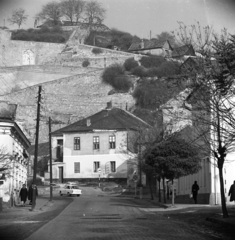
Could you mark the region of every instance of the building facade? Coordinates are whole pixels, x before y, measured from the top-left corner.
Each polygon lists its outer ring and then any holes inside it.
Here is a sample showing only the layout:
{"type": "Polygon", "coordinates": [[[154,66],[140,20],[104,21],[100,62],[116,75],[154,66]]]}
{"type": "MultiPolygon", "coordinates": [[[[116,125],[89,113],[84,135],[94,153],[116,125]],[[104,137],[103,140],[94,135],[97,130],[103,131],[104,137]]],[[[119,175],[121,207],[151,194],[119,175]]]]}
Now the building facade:
{"type": "MultiPolygon", "coordinates": [[[[131,177],[136,167],[136,154],[131,150],[133,145],[135,133],[138,131],[138,128],[146,128],[150,127],[148,124],[125,110],[109,107],[85,119],[81,120],[66,127],[58,130],[52,133],[53,174],[53,181],[56,182],[79,181],[84,180],[84,181],[97,180],[113,180],[124,183],[131,184],[131,177]]],[[[49,177],[49,172],[44,176],[46,181],[49,177]]]]}
{"type": "Polygon", "coordinates": [[[27,183],[27,175],[28,155],[27,150],[30,145],[29,141],[19,126],[14,120],[14,116],[10,113],[15,112],[16,106],[9,105],[1,102],[0,123],[0,198],[2,198],[5,203],[9,202],[14,199],[14,196],[18,195],[19,191],[23,184],[27,183]]]}

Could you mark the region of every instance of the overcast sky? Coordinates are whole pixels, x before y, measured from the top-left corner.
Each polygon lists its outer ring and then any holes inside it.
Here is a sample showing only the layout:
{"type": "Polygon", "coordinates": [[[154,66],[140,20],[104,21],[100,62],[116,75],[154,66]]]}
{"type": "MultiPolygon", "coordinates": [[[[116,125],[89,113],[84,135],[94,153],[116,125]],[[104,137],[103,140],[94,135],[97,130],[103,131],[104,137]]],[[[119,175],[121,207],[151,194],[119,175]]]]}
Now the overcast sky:
{"type": "MultiPolygon", "coordinates": [[[[178,28],[178,21],[184,22],[187,26],[194,24],[199,21],[201,26],[212,25],[214,29],[218,32],[223,28],[227,28],[229,33],[235,34],[235,0],[98,0],[107,11],[106,18],[104,22],[109,28],[114,28],[134,34],[140,37],[149,38],[150,32],[151,31],[152,38],[163,31],[172,31],[178,28]]],[[[0,26],[3,26],[4,20],[10,17],[13,9],[24,8],[29,16],[26,24],[21,27],[25,28],[29,28],[34,26],[34,17],[41,9],[42,5],[52,1],[52,0],[0,0],[0,26]]],[[[6,20],[5,25],[10,28],[17,28],[17,25],[10,25],[6,20]]],[[[55,0],[58,2],[61,0],[55,0]]]]}

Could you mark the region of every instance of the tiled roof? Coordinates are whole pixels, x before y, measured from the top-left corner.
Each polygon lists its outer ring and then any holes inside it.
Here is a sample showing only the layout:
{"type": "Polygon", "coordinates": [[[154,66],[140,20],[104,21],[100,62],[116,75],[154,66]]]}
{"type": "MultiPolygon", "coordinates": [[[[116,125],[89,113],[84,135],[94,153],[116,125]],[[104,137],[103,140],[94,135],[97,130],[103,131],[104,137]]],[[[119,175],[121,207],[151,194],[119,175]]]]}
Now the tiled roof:
{"type": "Polygon", "coordinates": [[[117,108],[113,108],[111,109],[105,109],[91,116],[76,122],[66,127],[65,127],[53,132],[52,135],[59,135],[63,133],[72,132],[90,132],[94,130],[94,129],[101,130],[122,130],[126,129],[131,130],[136,130],[139,128],[145,127],[146,128],[151,126],[142,120],[134,115],[124,110],[117,108]],[[88,127],[87,123],[87,120],[90,121],[90,125],[88,127]]]}
{"type": "Polygon", "coordinates": [[[195,52],[192,45],[185,45],[175,48],[174,49],[172,53],[172,57],[180,57],[186,55],[196,56],[195,53],[195,52]]]}
{"type": "Polygon", "coordinates": [[[132,43],[129,49],[127,50],[130,51],[141,50],[145,49],[162,48],[166,42],[166,41],[170,44],[168,40],[160,42],[156,39],[152,39],[150,40],[143,40],[144,44],[144,47],[143,48],[141,47],[142,43],[142,41],[138,42],[132,43]]]}

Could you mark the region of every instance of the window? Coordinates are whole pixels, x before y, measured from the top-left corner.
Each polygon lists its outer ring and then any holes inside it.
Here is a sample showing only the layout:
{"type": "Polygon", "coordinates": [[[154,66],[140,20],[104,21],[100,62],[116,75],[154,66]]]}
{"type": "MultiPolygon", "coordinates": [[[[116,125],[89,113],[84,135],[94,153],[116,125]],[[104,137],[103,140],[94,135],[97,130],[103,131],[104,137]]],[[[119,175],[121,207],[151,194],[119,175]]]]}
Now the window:
{"type": "Polygon", "coordinates": [[[80,173],[80,162],[74,162],[74,173],[80,173]]]}
{"type": "Polygon", "coordinates": [[[116,162],[115,161],[112,161],[110,162],[111,172],[116,172],[116,162]]]}
{"type": "Polygon", "coordinates": [[[98,170],[100,167],[100,162],[94,162],[94,172],[98,172],[98,170]]]}
{"type": "Polygon", "coordinates": [[[58,139],[57,142],[56,157],[59,161],[62,161],[63,159],[63,139],[58,139]]]}
{"type": "Polygon", "coordinates": [[[93,149],[99,149],[99,137],[98,136],[94,136],[93,139],[93,149]]]}
{"type": "Polygon", "coordinates": [[[109,148],[111,149],[115,149],[116,147],[116,145],[115,136],[109,136],[109,148]]]}
{"type": "Polygon", "coordinates": [[[80,150],[80,137],[75,137],[74,140],[74,150],[80,150]]]}

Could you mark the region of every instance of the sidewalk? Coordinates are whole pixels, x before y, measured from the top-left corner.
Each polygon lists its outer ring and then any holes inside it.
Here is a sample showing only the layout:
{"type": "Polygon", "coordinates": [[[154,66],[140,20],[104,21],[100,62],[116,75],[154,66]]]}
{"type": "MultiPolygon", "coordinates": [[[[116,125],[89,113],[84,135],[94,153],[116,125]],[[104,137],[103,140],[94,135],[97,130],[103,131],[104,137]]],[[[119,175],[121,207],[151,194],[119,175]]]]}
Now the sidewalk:
{"type": "MultiPolygon", "coordinates": [[[[209,217],[205,219],[214,223],[233,228],[235,229],[235,203],[226,202],[229,217],[227,218],[223,218],[221,205],[198,204],[183,204],[175,203],[173,207],[171,200],[171,199],[167,200],[167,203],[162,203],[158,202],[158,200],[156,196],[154,196],[154,200],[151,200],[151,198],[150,194],[145,194],[142,196],[142,200],[144,200],[150,203],[152,208],[148,211],[155,212],[167,212],[180,210],[195,209],[202,211],[208,212],[209,217]],[[154,209],[153,206],[157,206],[154,209]]],[[[115,197],[119,197],[133,199],[132,201],[141,201],[140,196],[138,193],[136,196],[132,193],[124,192],[119,192],[113,193],[115,192],[109,192],[111,193],[106,193],[107,195],[115,197]]]]}
{"type": "Polygon", "coordinates": [[[30,216],[41,213],[44,211],[46,211],[50,208],[49,207],[53,205],[53,202],[50,202],[48,197],[43,197],[39,196],[36,200],[36,205],[34,210],[32,212],[32,208],[31,205],[27,204],[26,204],[24,208],[22,205],[18,205],[13,207],[4,207],[2,211],[1,213],[0,211],[0,224],[3,221],[15,219],[26,218],[24,217],[30,216]]]}

